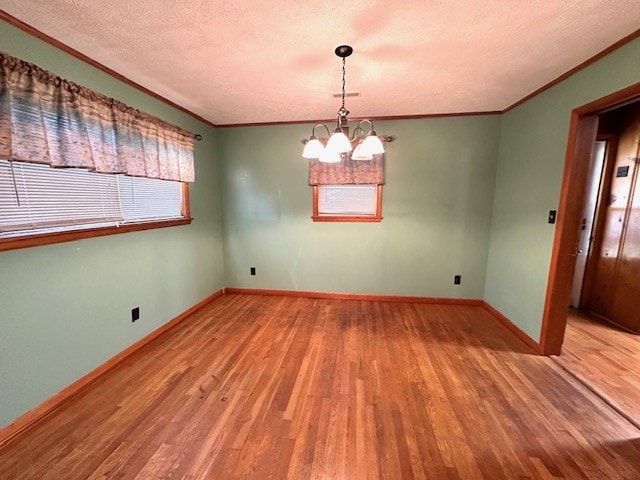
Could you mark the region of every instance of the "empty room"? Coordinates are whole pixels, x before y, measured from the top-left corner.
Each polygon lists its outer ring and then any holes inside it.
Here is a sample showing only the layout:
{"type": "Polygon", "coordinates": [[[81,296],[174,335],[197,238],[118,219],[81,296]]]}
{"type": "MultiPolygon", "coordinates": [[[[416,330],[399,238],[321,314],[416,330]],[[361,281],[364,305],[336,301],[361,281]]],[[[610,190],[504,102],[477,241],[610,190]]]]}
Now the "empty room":
{"type": "Polygon", "coordinates": [[[640,188],[640,4],[639,0],[438,2],[413,0],[369,3],[268,1],[250,2],[117,2],[0,0],[0,479],[603,479],[640,479],[640,188]]]}

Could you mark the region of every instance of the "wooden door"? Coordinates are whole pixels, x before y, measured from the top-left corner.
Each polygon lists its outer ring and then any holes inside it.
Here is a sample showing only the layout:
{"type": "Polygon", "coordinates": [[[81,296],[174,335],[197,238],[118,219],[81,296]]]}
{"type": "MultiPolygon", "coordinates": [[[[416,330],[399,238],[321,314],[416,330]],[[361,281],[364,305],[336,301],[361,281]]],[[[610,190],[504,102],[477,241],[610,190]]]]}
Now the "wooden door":
{"type": "Polygon", "coordinates": [[[580,236],[576,254],[576,263],[575,267],[570,300],[570,306],[577,308],[581,307],[581,300],[588,255],[591,251],[594,238],[594,234],[596,209],[602,183],[602,178],[607,149],[611,147],[611,142],[604,140],[597,140],[595,144],[592,154],[589,170],[589,177],[586,194],[586,198],[580,228],[580,236]]]}
{"type": "Polygon", "coordinates": [[[640,132],[640,108],[621,129],[613,167],[609,169],[609,186],[601,198],[601,220],[596,231],[598,249],[593,258],[593,275],[586,303],[588,309],[627,329],[640,333],[640,189],[638,185],[639,168],[638,164],[640,132]]]}

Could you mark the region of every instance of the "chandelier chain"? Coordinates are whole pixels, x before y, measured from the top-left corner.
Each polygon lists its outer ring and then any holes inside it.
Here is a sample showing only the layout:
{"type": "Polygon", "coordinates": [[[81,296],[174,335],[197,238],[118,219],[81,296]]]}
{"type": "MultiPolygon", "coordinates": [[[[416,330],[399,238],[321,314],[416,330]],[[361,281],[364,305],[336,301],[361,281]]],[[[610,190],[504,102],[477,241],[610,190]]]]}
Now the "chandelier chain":
{"type": "Polygon", "coordinates": [[[345,110],[345,87],[346,83],[345,79],[346,71],[346,66],[345,68],[346,60],[344,56],[342,59],[342,103],[341,110],[345,110]]]}

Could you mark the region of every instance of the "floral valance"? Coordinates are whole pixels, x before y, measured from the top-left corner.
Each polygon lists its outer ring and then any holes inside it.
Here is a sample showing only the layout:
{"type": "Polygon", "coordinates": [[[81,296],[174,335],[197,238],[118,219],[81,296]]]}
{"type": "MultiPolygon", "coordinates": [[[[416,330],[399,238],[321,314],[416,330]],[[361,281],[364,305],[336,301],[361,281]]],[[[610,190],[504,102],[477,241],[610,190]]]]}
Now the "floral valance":
{"type": "Polygon", "coordinates": [[[360,160],[352,160],[348,157],[343,159],[338,163],[323,163],[316,159],[309,160],[309,185],[335,185],[358,184],[385,184],[385,154],[373,155],[373,160],[364,161],[360,160]]]}
{"type": "Polygon", "coordinates": [[[135,176],[190,182],[194,180],[194,138],[193,134],[160,119],[130,107],[121,102],[59,77],[35,65],[0,52],[0,159],[48,164],[53,167],[76,167],[102,173],[118,173],[135,176]]]}

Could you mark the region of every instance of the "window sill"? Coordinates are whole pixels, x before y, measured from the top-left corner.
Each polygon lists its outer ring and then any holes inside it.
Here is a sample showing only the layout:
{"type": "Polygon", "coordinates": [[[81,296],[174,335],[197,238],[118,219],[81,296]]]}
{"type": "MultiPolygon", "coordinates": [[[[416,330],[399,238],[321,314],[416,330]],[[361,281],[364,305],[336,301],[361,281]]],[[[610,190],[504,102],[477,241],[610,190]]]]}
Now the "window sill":
{"type": "Polygon", "coordinates": [[[28,236],[0,239],[0,251],[4,251],[65,242],[89,238],[160,228],[191,224],[193,218],[183,218],[179,219],[153,222],[136,223],[124,225],[117,227],[105,227],[82,230],[53,233],[30,235],[28,236]]]}
{"type": "Polygon", "coordinates": [[[359,222],[380,223],[383,217],[359,216],[311,216],[312,220],[315,222],[359,222]]]}

